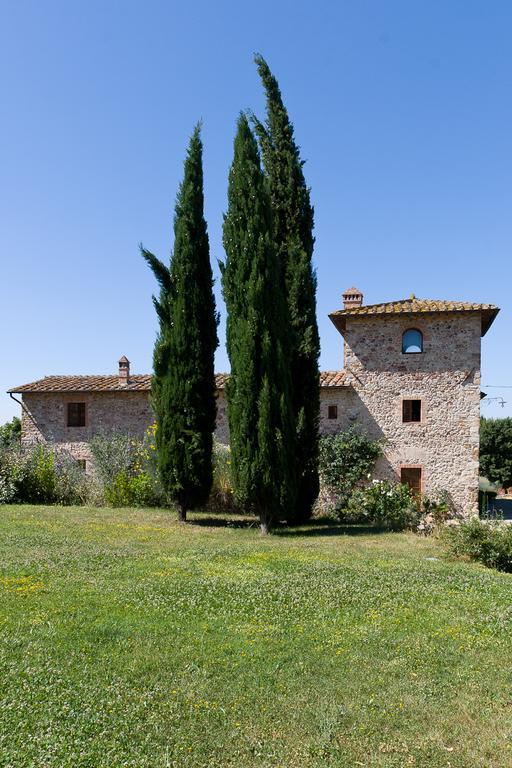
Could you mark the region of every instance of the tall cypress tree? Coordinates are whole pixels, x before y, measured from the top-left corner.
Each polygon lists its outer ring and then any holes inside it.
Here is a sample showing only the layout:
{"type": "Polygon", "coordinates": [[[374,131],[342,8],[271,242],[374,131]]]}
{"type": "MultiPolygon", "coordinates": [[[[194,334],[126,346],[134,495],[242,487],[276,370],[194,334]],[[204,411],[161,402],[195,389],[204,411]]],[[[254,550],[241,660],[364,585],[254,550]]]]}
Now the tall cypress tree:
{"type": "Polygon", "coordinates": [[[294,138],[294,130],[283,102],[277,81],[263,58],[257,54],[255,60],[266,94],[267,117],[265,124],[253,117],[256,132],[259,140],[270,193],[274,222],[274,238],[285,279],[291,328],[290,332],[292,395],[297,441],[296,465],[298,473],[298,504],[296,510],[298,519],[309,518],[319,489],[318,468],[319,382],[318,362],[320,345],[316,313],[316,276],[312,265],[314,213],[310,200],[310,190],[306,184],[299,149],[294,138]]]}
{"type": "Polygon", "coordinates": [[[296,502],[294,462],[294,435],[289,362],[286,333],[286,301],[283,278],[273,243],[271,206],[260,162],[257,143],[244,114],[239,118],[228,188],[228,211],[224,219],[223,240],[227,257],[223,270],[222,286],[227,308],[227,347],[231,365],[231,375],[226,388],[234,485],[238,500],[259,514],[261,530],[266,533],[278,515],[287,514],[296,502]]]}
{"type": "Polygon", "coordinates": [[[160,286],[160,298],[153,298],[159,321],[159,331],[154,350],[154,372],[152,386],[152,401],[157,423],[156,441],[158,470],[164,488],[170,500],[177,504],[180,521],[185,521],[188,509],[201,505],[207,500],[212,485],[212,446],[216,415],[214,355],[218,343],[217,334],[218,319],[215,307],[207,230],[204,213],[202,145],[199,124],[192,134],[184,167],[184,177],[177,196],[174,220],[174,247],[169,269],[151,252],[141,248],[142,254],[151,268],[160,286]]]}

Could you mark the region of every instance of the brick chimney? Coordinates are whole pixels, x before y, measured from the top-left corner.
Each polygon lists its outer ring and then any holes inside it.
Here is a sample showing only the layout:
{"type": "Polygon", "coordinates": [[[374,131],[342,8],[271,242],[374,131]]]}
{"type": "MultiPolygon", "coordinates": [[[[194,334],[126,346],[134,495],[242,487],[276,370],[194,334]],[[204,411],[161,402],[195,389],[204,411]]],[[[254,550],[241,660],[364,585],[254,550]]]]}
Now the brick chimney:
{"type": "Polygon", "coordinates": [[[130,362],[126,356],[122,356],[118,361],[119,369],[118,373],[119,379],[119,383],[121,386],[125,386],[129,383],[130,367],[130,362]]]}
{"type": "Polygon", "coordinates": [[[363,302],[363,294],[357,288],[353,287],[343,293],[342,297],[344,304],[344,309],[347,310],[355,308],[362,306],[363,302]]]}

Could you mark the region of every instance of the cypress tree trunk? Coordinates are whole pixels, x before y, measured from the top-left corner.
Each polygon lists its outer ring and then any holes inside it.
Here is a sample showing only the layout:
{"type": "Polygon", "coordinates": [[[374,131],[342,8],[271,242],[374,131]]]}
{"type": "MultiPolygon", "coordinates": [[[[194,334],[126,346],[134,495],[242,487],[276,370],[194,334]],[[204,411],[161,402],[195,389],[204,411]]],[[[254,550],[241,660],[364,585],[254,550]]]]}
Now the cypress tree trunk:
{"type": "Polygon", "coordinates": [[[259,514],[262,533],[266,534],[277,517],[289,514],[296,501],[293,415],[291,399],[290,362],[287,350],[286,325],[286,301],[283,276],[278,264],[272,237],[272,222],[270,202],[261,168],[257,144],[245,116],[241,115],[234,144],[234,157],[229,179],[228,210],[224,223],[223,237],[227,258],[223,270],[222,285],[228,313],[227,324],[227,348],[231,365],[231,375],[226,388],[234,485],[237,500],[259,514]]]}
{"type": "Polygon", "coordinates": [[[314,240],[313,233],[313,210],[310,200],[310,191],[305,182],[299,150],[295,142],[293,126],[289,119],[278,84],[262,56],[256,56],[255,61],[266,93],[267,105],[267,119],[265,125],[253,117],[262,152],[274,217],[274,238],[286,285],[288,309],[291,326],[290,331],[292,396],[297,443],[296,466],[298,474],[298,505],[296,509],[296,519],[308,519],[319,489],[318,469],[319,379],[318,362],[320,346],[316,312],[316,278],[312,264],[314,240]]]}
{"type": "Polygon", "coordinates": [[[187,517],[186,519],[187,510],[185,506],[182,502],[178,501],[177,506],[178,518],[179,522],[186,522],[187,517]]]}
{"type": "Polygon", "coordinates": [[[160,297],[153,300],[159,321],[159,332],[154,351],[154,372],[152,384],[152,401],[157,423],[156,440],[158,473],[169,500],[176,504],[180,521],[185,521],[187,510],[206,503],[212,484],[212,452],[216,415],[216,396],[214,370],[214,355],[217,344],[217,319],[213,293],[213,281],[209,255],[209,244],[204,213],[202,151],[199,125],[192,134],[184,167],[184,177],[177,196],[174,221],[174,247],[169,269],[149,251],[142,249],[142,253],[155,275],[160,286],[160,297]]]}

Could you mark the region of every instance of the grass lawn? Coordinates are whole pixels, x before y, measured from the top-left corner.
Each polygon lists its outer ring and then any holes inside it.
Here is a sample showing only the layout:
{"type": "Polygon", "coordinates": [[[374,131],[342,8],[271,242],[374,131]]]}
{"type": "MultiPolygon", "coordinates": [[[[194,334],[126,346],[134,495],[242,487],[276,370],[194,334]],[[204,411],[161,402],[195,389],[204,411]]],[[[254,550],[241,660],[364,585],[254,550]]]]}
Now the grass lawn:
{"type": "Polygon", "coordinates": [[[375,766],[512,767],[512,576],[446,558],[436,541],[405,534],[351,533],[320,526],[262,537],[235,517],[227,528],[195,514],[188,525],[177,525],[174,514],[158,510],[121,510],[0,506],[0,767],[5,768],[132,768],[281,766],[287,768],[375,766]]]}

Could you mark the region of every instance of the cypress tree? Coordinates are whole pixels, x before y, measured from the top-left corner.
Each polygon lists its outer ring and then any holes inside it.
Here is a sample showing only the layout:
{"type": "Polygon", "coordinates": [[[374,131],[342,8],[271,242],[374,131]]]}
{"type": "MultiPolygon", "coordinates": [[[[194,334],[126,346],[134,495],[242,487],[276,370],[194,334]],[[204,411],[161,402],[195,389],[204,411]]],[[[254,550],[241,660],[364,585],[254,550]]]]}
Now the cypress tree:
{"type": "Polygon", "coordinates": [[[266,93],[266,123],[262,123],[253,116],[254,125],[259,140],[268,183],[274,220],[274,238],[281,267],[284,272],[291,329],[290,333],[292,396],[297,442],[296,465],[298,476],[298,504],[296,510],[296,519],[308,519],[319,490],[318,468],[319,378],[318,362],[320,345],[316,313],[316,276],[312,265],[314,213],[310,200],[310,190],[306,184],[299,149],[294,138],[294,130],[283,102],[278,83],[263,58],[258,54],[254,59],[266,93]]]}
{"type": "Polygon", "coordinates": [[[283,279],[273,244],[271,207],[261,166],[257,143],[244,114],[239,118],[228,188],[228,211],[224,219],[223,240],[227,258],[222,268],[222,285],[227,308],[227,348],[231,366],[231,375],[226,388],[234,485],[237,499],[259,515],[262,532],[266,534],[278,515],[287,514],[296,502],[294,463],[294,435],[289,362],[286,344],[286,301],[283,279]]]}
{"type": "Polygon", "coordinates": [[[185,521],[188,509],[204,504],[208,497],[212,482],[212,447],[216,416],[214,355],[217,344],[217,324],[207,230],[204,213],[202,145],[199,124],[192,135],[184,165],[184,176],[177,197],[174,220],[174,247],[169,268],[151,253],[141,247],[142,254],[152,270],[160,286],[160,297],[153,300],[159,321],[159,332],[154,348],[152,392],[152,401],[157,423],[156,439],[158,472],[169,500],[177,504],[180,521],[185,521]]]}

